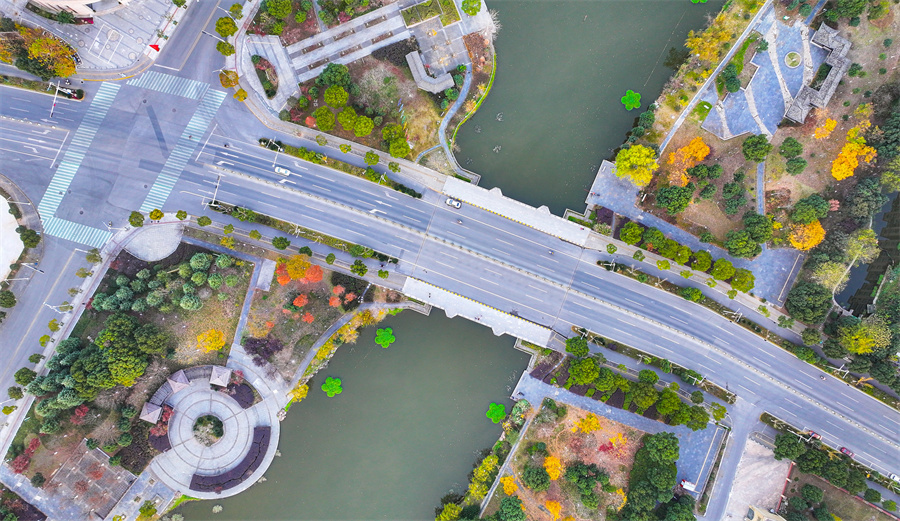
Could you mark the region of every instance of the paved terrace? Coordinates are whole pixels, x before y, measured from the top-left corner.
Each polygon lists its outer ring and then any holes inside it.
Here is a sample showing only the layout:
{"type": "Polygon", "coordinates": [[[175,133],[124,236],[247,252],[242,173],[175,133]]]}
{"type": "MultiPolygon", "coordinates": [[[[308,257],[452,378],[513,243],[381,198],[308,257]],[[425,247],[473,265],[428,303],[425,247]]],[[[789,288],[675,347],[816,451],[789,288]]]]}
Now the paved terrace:
{"type": "Polygon", "coordinates": [[[400,13],[400,8],[397,3],[393,3],[296,43],[286,48],[291,64],[296,72],[298,81],[303,82],[318,76],[328,63],[350,63],[368,55],[380,48],[409,38],[411,34],[407,29],[400,13]]]}

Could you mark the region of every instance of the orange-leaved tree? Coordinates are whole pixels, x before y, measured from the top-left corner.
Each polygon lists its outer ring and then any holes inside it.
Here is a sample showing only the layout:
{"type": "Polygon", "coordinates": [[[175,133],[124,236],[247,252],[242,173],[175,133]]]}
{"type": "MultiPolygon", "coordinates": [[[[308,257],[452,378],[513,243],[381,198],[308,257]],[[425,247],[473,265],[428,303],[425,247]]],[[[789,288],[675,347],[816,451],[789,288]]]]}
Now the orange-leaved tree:
{"type": "Polygon", "coordinates": [[[309,301],[308,296],[305,294],[300,294],[293,300],[292,304],[297,307],[302,307],[306,305],[309,301]]]}
{"type": "Polygon", "coordinates": [[[323,271],[321,267],[317,265],[311,265],[306,271],[305,277],[305,281],[311,283],[315,283],[321,281],[323,278],[323,271]]]}
{"type": "Polygon", "coordinates": [[[549,456],[545,458],[544,465],[545,469],[550,477],[551,480],[557,480],[560,476],[562,472],[563,467],[561,462],[559,458],[555,456],[549,456]]]}
{"type": "Polygon", "coordinates": [[[790,242],[796,249],[804,251],[812,248],[821,243],[825,236],[825,231],[820,222],[816,220],[811,223],[806,225],[800,225],[798,224],[793,226],[789,238],[790,242]]]}
{"type": "Polygon", "coordinates": [[[197,336],[198,347],[205,352],[209,352],[221,349],[225,346],[225,336],[223,331],[215,329],[210,329],[197,336]]]}
{"type": "Polygon", "coordinates": [[[686,170],[696,165],[710,154],[710,149],[700,136],[696,137],[687,145],[670,154],[667,163],[672,166],[670,173],[669,180],[670,184],[680,186],[685,186],[688,180],[686,174],[686,170]]]}

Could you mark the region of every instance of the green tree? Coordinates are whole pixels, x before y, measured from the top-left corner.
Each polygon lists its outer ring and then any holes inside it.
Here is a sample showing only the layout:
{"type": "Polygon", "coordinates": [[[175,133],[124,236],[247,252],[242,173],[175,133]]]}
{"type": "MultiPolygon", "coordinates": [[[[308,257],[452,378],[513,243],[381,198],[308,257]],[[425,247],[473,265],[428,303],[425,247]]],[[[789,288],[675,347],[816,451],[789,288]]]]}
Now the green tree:
{"type": "Polygon", "coordinates": [[[16,371],[14,375],[14,379],[15,383],[21,386],[26,386],[34,380],[37,376],[36,372],[28,368],[23,367],[16,371]]]}
{"type": "Polygon", "coordinates": [[[818,345],[822,340],[821,334],[819,330],[815,328],[805,328],[802,334],[802,340],[804,344],[809,345],[818,345]]]}
{"type": "Polygon", "coordinates": [[[363,262],[361,259],[357,259],[351,267],[351,272],[359,276],[365,276],[368,270],[367,266],[363,262]]]}
{"type": "Polygon", "coordinates": [[[864,499],[871,503],[877,503],[881,501],[882,497],[881,493],[875,489],[867,488],[864,493],[864,499]]]}
{"type": "Polygon", "coordinates": [[[9,290],[0,290],[0,307],[7,308],[11,308],[15,306],[17,302],[14,294],[9,290]]]}
{"type": "Polygon", "coordinates": [[[751,211],[744,214],[743,221],[746,231],[755,242],[760,243],[766,243],[773,237],[774,224],[771,218],[751,211]]]}
{"type": "Polygon", "coordinates": [[[137,328],[134,333],[135,347],[141,352],[150,355],[164,355],[168,350],[172,342],[168,334],[150,322],[137,328]]]}
{"type": "Polygon", "coordinates": [[[287,249],[291,243],[287,238],[281,236],[277,236],[272,239],[272,244],[276,249],[283,250],[287,249]]]}
{"type": "Polygon", "coordinates": [[[666,416],[670,415],[678,410],[681,405],[681,401],[677,393],[673,390],[669,388],[665,388],[660,392],[658,400],[656,404],[656,408],[659,414],[666,416]]]}
{"type": "Polygon", "coordinates": [[[693,431],[703,430],[709,424],[709,414],[705,408],[701,406],[692,406],[690,409],[690,419],[684,424],[693,431]]]}
{"type": "Polygon", "coordinates": [[[698,390],[691,393],[691,399],[692,403],[698,404],[702,404],[704,401],[704,396],[702,392],[698,390]]]}
{"type": "Polygon", "coordinates": [[[646,410],[655,403],[658,399],[659,394],[653,386],[654,385],[644,382],[638,382],[632,386],[631,392],[633,401],[639,410],[646,410]]]}
{"type": "Polygon", "coordinates": [[[390,142],[389,148],[389,152],[392,157],[397,158],[403,158],[407,156],[411,151],[411,149],[405,138],[400,138],[390,142]]]}
{"type": "Polygon", "coordinates": [[[374,123],[372,119],[366,116],[361,115],[356,118],[353,128],[354,135],[357,137],[364,137],[370,135],[374,129],[374,123]]]}
{"type": "Polygon", "coordinates": [[[787,160],[785,166],[785,170],[788,174],[793,175],[798,175],[803,172],[808,165],[808,161],[800,157],[796,157],[787,160]]]}
{"type": "Polygon", "coordinates": [[[23,392],[21,387],[13,386],[8,388],[8,394],[9,398],[13,400],[17,400],[23,398],[24,396],[23,392]]]}
{"type": "Polygon", "coordinates": [[[734,275],[735,269],[732,263],[726,259],[717,259],[714,264],[710,275],[717,280],[728,280],[734,275]]]}
{"type": "Polygon", "coordinates": [[[882,315],[871,315],[861,320],[855,320],[838,327],[839,331],[838,337],[842,345],[851,353],[859,355],[882,351],[891,343],[891,331],[889,322],[882,315]]]}
{"type": "Polygon", "coordinates": [[[654,172],[658,169],[657,156],[656,152],[651,148],[641,145],[634,145],[628,148],[622,148],[617,154],[615,161],[615,176],[627,179],[638,187],[642,187],[648,185],[652,179],[654,172]]]}
{"type": "Polygon", "coordinates": [[[679,459],[679,443],[677,438],[673,433],[667,432],[662,432],[657,434],[645,436],[642,448],[652,461],[659,465],[667,465],[673,463],[679,459]]]}
{"type": "Polygon", "coordinates": [[[581,336],[568,338],[566,341],[566,351],[577,358],[581,358],[587,356],[589,352],[587,340],[581,336]]]}
{"type": "Polygon", "coordinates": [[[486,413],[486,417],[490,419],[494,423],[500,423],[506,416],[505,406],[502,404],[493,403],[493,402],[489,405],[489,409],[486,413]]]}
{"type": "MultiPolygon", "coordinates": [[[[355,111],[352,107],[346,107],[338,114],[337,121],[342,127],[345,131],[352,131],[357,119],[357,115],[355,111]]],[[[337,88],[341,88],[339,87],[331,87],[328,89],[337,88]]]]}
{"type": "Polygon", "coordinates": [[[863,13],[868,2],[865,0],[838,0],[833,9],[831,9],[829,14],[838,18],[851,18],[858,17],[863,13]]]}
{"type": "Polygon", "coordinates": [[[664,521],[696,521],[696,517],[694,515],[694,498],[686,494],[685,495],[679,496],[677,500],[671,500],[667,505],[664,521]]]}
{"type": "Polygon", "coordinates": [[[753,239],[750,233],[746,230],[732,230],[727,233],[724,245],[731,255],[735,257],[751,258],[761,254],[761,247],[759,243],[753,239]]]}
{"type": "Polygon", "coordinates": [[[348,67],[344,65],[333,63],[329,63],[323,70],[323,71],[316,80],[316,84],[320,87],[326,87],[336,85],[343,87],[346,90],[350,90],[351,80],[348,67]]]}
{"type": "Polygon", "coordinates": [[[684,211],[691,202],[696,186],[692,183],[687,183],[684,187],[675,185],[663,187],[657,190],[656,201],[658,206],[666,208],[668,214],[673,215],[684,211]]]}
{"type": "Polygon", "coordinates": [[[817,194],[813,194],[805,198],[801,199],[795,204],[790,216],[792,221],[796,223],[805,225],[826,217],[830,207],[829,202],[817,194]]]}
{"type": "Polygon", "coordinates": [[[687,300],[694,302],[700,302],[703,298],[702,292],[698,288],[685,287],[680,290],[681,296],[687,300]]]}
{"type": "Polygon", "coordinates": [[[730,283],[733,288],[742,292],[747,293],[753,289],[755,285],[755,277],[751,271],[741,268],[737,268],[730,282],[730,283]]]}
{"type": "Polygon", "coordinates": [[[332,265],[335,261],[336,257],[334,253],[330,253],[326,256],[325,260],[328,265],[332,265]]]}
{"type": "Polygon", "coordinates": [[[26,227],[22,227],[21,231],[19,232],[19,236],[25,248],[35,248],[39,244],[41,237],[37,232],[26,227]]]}
{"type": "Polygon", "coordinates": [[[533,465],[529,464],[525,468],[521,475],[521,479],[524,485],[535,492],[543,492],[549,489],[550,485],[550,477],[544,466],[533,465]]]}
{"type": "Polygon", "coordinates": [[[206,216],[202,216],[198,218],[197,223],[199,226],[204,227],[209,225],[213,222],[212,221],[209,217],[206,216]]]}
{"type": "Polygon", "coordinates": [[[654,371],[650,369],[646,369],[639,371],[639,381],[647,383],[652,385],[657,383],[659,379],[658,374],[654,371]]]}
{"type": "Polygon", "coordinates": [[[481,9],[482,4],[481,0],[463,0],[461,5],[463,12],[470,16],[476,16],[481,9]]]}
{"type": "Polygon", "coordinates": [[[238,29],[237,25],[231,17],[221,17],[216,21],[215,25],[215,29],[218,34],[224,38],[228,38],[236,33],[238,29]]]}
{"type": "Polygon", "coordinates": [[[380,158],[376,153],[370,150],[371,151],[367,151],[364,157],[364,163],[367,165],[374,165],[378,163],[380,158]]]}
{"type": "Polygon", "coordinates": [[[798,437],[791,433],[776,434],[775,442],[774,455],[776,460],[788,459],[796,461],[807,451],[807,447],[798,437]]]}
{"type": "Polygon", "coordinates": [[[803,151],[803,146],[799,141],[792,137],[787,137],[782,143],[779,148],[779,153],[786,158],[790,159],[799,156],[803,151]]]}
{"type": "Polygon", "coordinates": [[[449,502],[444,504],[442,511],[436,516],[435,521],[455,521],[459,519],[462,511],[462,507],[454,502],[449,502]]]}
{"type": "Polygon", "coordinates": [[[847,242],[845,255],[851,260],[855,260],[854,265],[868,264],[874,261],[881,251],[879,247],[878,239],[874,231],[870,228],[866,228],[855,231],[850,237],[847,242]]]}
{"type": "Polygon", "coordinates": [[[388,167],[391,172],[398,173],[400,172],[400,167],[399,163],[395,162],[388,162],[388,167]]]}
{"type": "MultiPolygon", "coordinates": [[[[499,521],[525,521],[527,517],[525,512],[522,508],[522,500],[517,496],[505,496],[501,501],[498,513],[499,521]]],[[[463,6],[465,6],[466,2],[477,2],[480,6],[480,0],[464,0],[463,6]]]]}
{"type": "Polygon", "coordinates": [[[833,304],[831,292],[822,285],[809,282],[799,282],[789,291],[785,304],[787,310],[792,317],[804,323],[815,324],[823,320],[833,304]]]}
{"type": "Polygon", "coordinates": [[[599,369],[595,360],[591,358],[584,358],[571,362],[569,369],[569,380],[575,385],[586,385],[595,381],[599,375],[599,369]]]}
{"type": "Polygon", "coordinates": [[[280,19],[284,19],[288,17],[292,10],[292,4],[290,0],[265,0],[265,8],[268,13],[275,18],[280,19]]]}
{"type": "Polygon", "coordinates": [[[132,211],[129,217],[129,222],[132,226],[136,228],[138,227],[142,227],[144,222],[144,217],[142,213],[136,211],[132,211]]]}
{"type": "Polygon", "coordinates": [[[712,257],[710,253],[704,250],[700,250],[693,253],[694,260],[691,265],[693,269],[698,271],[705,272],[709,270],[712,265],[712,257]]]}
{"type": "Polygon", "coordinates": [[[332,85],[326,89],[324,93],[324,102],[334,108],[341,108],[345,106],[349,99],[349,94],[341,85],[332,85]]]}
{"type": "Polygon", "coordinates": [[[765,161],[766,156],[770,153],[773,147],[768,141],[765,135],[754,135],[745,139],[742,145],[742,151],[746,160],[758,163],[765,161]]]}
{"type": "Polygon", "coordinates": [[[216,42],[216,50],[225,57],[235,55],[236,51],[235,47],[231,44],[223,41],[216,42]]]}
{"type": "Polygon", "coordinates": [[[643,227],[632,221],[630,221],[624,225],[620,231],[619,238],[627,244],[634,245],[640,242],[643,232],[643,227]]]}
{"type": "Polygon", "coordinates": [[[316,125],[321,131],[326,132],[331,131],[335,125],[335,117],[333,112],[326,106],[321,106],[312,114],[316,121],[316,125]]]}

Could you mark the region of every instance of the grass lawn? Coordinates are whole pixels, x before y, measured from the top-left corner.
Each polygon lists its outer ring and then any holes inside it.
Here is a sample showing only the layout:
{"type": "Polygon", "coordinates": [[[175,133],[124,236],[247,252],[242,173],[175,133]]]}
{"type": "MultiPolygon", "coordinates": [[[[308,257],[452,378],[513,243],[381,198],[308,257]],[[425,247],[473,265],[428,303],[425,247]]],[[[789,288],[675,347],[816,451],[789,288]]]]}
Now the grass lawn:
{"type": "Polygon", "coordinates": [[[803,485],[808,483],[824,490],[824,502],[828,508],[829,512],[841,520],[848,521],[894,521],[892,517],[884,514],[873,508],[861,499],[851,495],[831,485],[823,479],[811,474],[801,473],[795,466],[791,473],[792,481],[785,494],[787,497],[798,496],[803,485]]]}
{"type": "Polygon", "coordinates": [[[406,26],[409,27],[419,23],[423,21],[420,17],[415,5],[410,7],[402,10],[401,13],[404,19],[406,26]]]}

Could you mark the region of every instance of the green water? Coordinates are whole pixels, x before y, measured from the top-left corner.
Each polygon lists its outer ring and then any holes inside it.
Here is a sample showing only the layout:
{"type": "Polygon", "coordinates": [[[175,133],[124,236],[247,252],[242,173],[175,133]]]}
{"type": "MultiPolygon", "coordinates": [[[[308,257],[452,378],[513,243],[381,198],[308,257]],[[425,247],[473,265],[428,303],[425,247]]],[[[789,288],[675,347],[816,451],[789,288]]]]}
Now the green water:
{"type": "Polygon", "coordinates": [[[547,205],[554,213],[561,214],[566,207],[583,211],[585,197],[601,161],[622,144],[637,115],[654,101],[673,71],[662,65],[670,47],[681,48],[689,30],[703,27],[706,14],[718,12],[724,1],[712,0],[705,4],[693,4],[688,0],[629,0],[547,1],[489,0],[488,7],[498,11],[502,28],[495,43],[498,55],[498,67],[492,91],[475,116],[459,130],[457,159],[462,166],[482,175],[482,187],[500,187],[504,194],[533,205],[547,205]],[[642,110],[626,111],[619,100],[629,88],[642,94],[642,110]]]}
{"type": "Polygon", "coordinates": [[[198,520],[434,519],[433,508],[451,488],[462,491],[478,450],[492,446],[502,431],[484,416],[491,401],[512,405],[508,398],[529,357],[513,348],[512,337],[495,337],[489,329],[460,318],[451,320],[436,310],[429,318],[408,310],[385,321],[380,327],[392,327],[397,341],[386,350],[374,344],[375,328],[364,330],[356,344],[340,347],[331,363],[313,379],[309,396],[293,408],[281,426],[280,457],[276,457],[266,476],[267,480],[230,499],[190,503],[179,509],[189,521],[198,520]],[[319,388],[328,375],[342,378],[343,394],[330,399],[319,388]],[[212,514],[211,509],[217,503],[225,508],[220,514],[212,514]]]}

